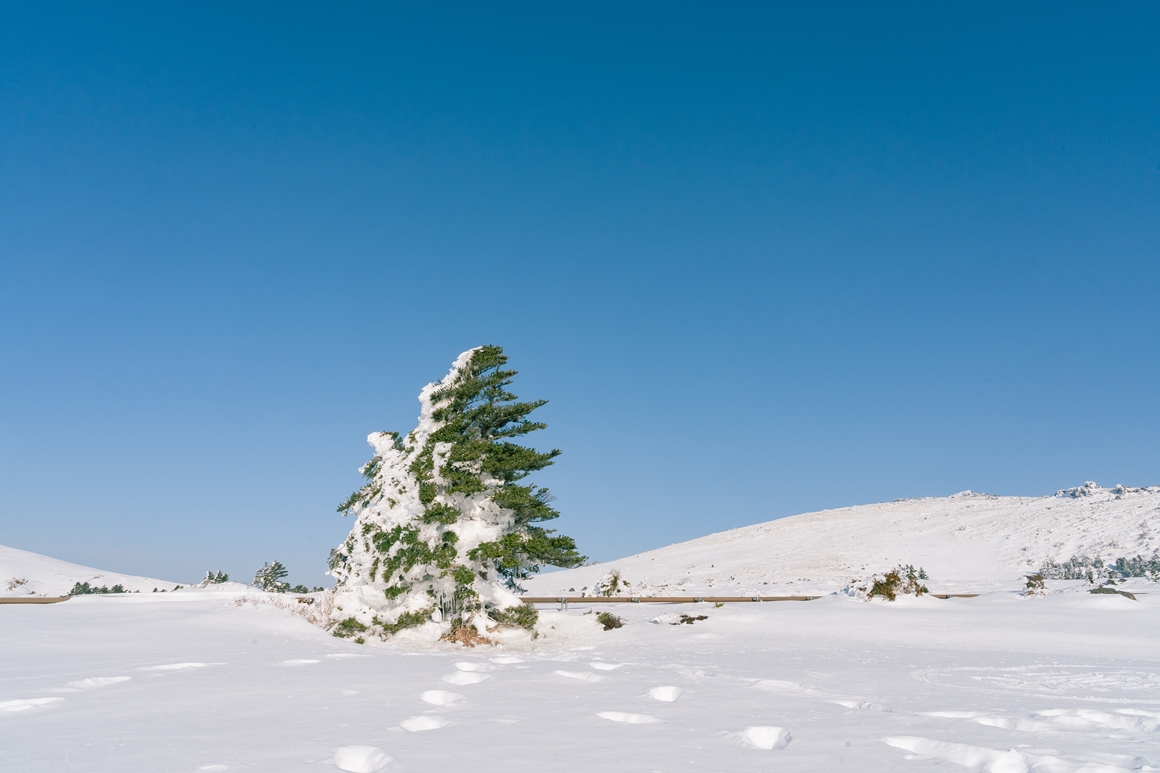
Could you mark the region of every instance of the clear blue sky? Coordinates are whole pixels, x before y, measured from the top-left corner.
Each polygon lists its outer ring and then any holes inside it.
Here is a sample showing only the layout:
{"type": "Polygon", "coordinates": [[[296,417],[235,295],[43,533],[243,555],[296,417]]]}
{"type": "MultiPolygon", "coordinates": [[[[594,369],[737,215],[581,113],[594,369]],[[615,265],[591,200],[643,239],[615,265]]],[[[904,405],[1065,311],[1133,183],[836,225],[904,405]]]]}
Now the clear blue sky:
{"type": "Polygon", "coordinates": [[[282,559],[295,582],[322,583],[325,557],[351,526],[334,509],[358,483],[369,431],[413,427],[421,385],[442,376],[460,350],[495,342],[510,353],[521,397],[550,399],[536,444],[565,452],[540,479],[556,493],[560,528],[599,561],[801,511],[965,490],[1040,496],[1091,478],[1107,486],[1160,484],[1160,7],[1153,3],[499,4],[325,5],[284,3],[7,4],[0,13],[0,543],[106,568],[191,582],[212,567],[246,578],[266,559],[282,559]]]}

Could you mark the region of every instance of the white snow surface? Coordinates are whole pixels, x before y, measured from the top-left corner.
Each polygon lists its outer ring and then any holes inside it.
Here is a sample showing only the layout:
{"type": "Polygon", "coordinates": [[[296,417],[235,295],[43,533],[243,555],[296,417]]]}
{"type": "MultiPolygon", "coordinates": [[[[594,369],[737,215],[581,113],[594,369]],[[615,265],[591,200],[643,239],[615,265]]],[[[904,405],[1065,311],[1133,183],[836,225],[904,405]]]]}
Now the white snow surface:
{"type": "Polygon", "coordinates": [[[666,623],[670,606],[631,603],[606,607],[625,618],[624,627],[605,632],[584,607],[542,610],[539,639],[469,650],[446,642],[399,639],[374,648],[335,638],[303,618],[311,608],[256,594],[245,599],[214,591],[79,597],[53,605],[0,605],[0,770],[27,773],[108,773],[127,771],[268,771],[272,773],[347,771],[577,771],[884,772],[938,769],[1025,773],[1119,773],[1160,770],[1160,586],[1130,580],[1139,600],[1088,593],[1083,583],[1051,583],[1044,598],[1004,590],[969,599],[902,598],[896,602],[862,602],[840,593],[809,602],[675,606],[707,617],[690,625],[666,623]]]}
{"type": "Polygon", "coordinates": [[[175,582],[106,571],[67,562],[31,552],[0,545],[0,597],[13,597],[34,595],[43,596],[65,596],[77,582],[87,582],[91,585],[110,587],[119,583],[128,591],[152,592],[154,588],[161,590],[171,590],[177,586],[175,582]]]}
{"type": "Polygon", "coordinates": [[[1152,555],[1160,546],[1160,487],[1104,489],[1092,482],[1045,497],[1014,497],[965,492],[947,497],[904,500],[809,513],[739,528],[610,562],[540,575],[525,582],[526,596],[593,595],[595,586],[614,570],[629,584],[616,595],[760,595],[825,593],[904,563],[922,567],[932,579],[926,583],[932,592],[974,591],[1022,586],[1024,575],[1039,569],[1048,559],[1060,563],[1078,554],[1106,559],[1152,555]]]}

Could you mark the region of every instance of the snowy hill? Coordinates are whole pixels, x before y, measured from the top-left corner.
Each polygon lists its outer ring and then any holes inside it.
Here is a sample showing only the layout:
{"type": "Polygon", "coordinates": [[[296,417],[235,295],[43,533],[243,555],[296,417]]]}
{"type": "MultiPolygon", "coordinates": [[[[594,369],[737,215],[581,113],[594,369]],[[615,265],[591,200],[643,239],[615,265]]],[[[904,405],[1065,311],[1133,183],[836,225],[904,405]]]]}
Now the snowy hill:
{"type": "Polygon", "coordinates": [[[128,591],[151,592],[154,588],[171,590],[178,584],[168,581],[104,571],[55,559],[42,555],[0,545],[0,596],[7,597],[32,595],[47,596],[64,596],[78,582],[87,582],[91,585],[111,587],[119,583],[128,591]]]}
{"type": "Polygon", "coordinates": [[[943,498],[912,499],[803,514],[720,533],[614,561],[539,576],[524,583],[529,596],[590,593],[614,569],[630,584],[623,593],[631,595],[685,595],[695,592],[757,593],[831,591],[854,579],[882,572],[902,563],[923,567],[931,577],[931,591],[984,590],[1022,584],[1022,575],[1038,570],[1049,560],[1060,564],[1077,555],[1108,560],[1152,555],[1160,546],[1160,487],[1105,489],[1091,483],[1046,497],[1004,497],[966,492],[943,498]]]}

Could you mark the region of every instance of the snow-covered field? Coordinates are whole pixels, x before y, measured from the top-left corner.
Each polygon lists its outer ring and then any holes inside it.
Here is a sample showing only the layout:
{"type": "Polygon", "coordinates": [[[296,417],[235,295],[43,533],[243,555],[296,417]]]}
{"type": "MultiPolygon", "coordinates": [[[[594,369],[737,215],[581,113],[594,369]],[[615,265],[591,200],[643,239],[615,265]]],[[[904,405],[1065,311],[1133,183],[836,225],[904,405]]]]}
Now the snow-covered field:
{"type": "Polygon", "coordinates": [[[635,593],[681,593],[705,589],[722,595],[812,590],[827,594],[815,601],[727,605],[620,605],[542,609],[537,641],[509,635],[502,646],[470,649],[435,641],[418,628],[377,647],[334,638],[306,619],[316,608],[237,586],[150,593],[171,583],[108,573],[0,547],[0,578],[28,577],[17,593],[62,594],[77,580],[143,590],[142,594],[83,596],[53,605],[0,605],[0,771],[512,771],[919,771],[928,769],[1080,773],[1160,770],[1160,585],[1137,578],[1122,586],[1141,596],[1093,595],[1083,581],[1049,581],[1046,597],[1023,596],[1022,573],[1077,555],[1152,555],[1160,528],[1160,489],[1114,490],[1086,487],[1049,498],[1001,498],[969,494],[809,514],[716,535],[619,561],[546,575],[528,584],[535,596],[589,587],[616,567],[635,593]],[[902,562],[925,566],[932,590],[978,590],[973,599],[900,598],[897,602],[860,601],[836,589],[902,562]],[[592,612],[606,609],[625,618],[625,627],[605,631],[592,612]]]}
{"type": "Polygon", "coordinates": [[[946,601],[927,598],[867,603],[836,594],[817,601],[740,605],[619,605],[627,625],[606,632],[582,609],[542,612],[545,635],[533,644],[469,650],[448,645],[419,651],[359,645],[332,637],[294,614],[265,604],[237,603],[237,595],[213,590],[114,597],[82,597],[50,606],[0,606],[0,771],[280,771],[370,770],[390,757],[389,771],[562,771],[920,771],[944,762],[943,770],[1089,771],[1160,770],[1160,592],[1132,600],[1071,588],[1037,599],[1006,592],[946,601]],[[681,613],[707,618],[675,625],[681,613]]]}

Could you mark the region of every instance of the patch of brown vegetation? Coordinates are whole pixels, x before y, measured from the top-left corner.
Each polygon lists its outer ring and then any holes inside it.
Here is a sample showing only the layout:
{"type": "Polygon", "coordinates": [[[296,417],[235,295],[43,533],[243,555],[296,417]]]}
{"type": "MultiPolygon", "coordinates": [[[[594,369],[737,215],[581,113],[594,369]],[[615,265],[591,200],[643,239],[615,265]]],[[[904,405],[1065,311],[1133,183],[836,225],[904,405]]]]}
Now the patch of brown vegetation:
{"type": "Polygon", "coordinates": [[[459,644],[466,647],[473,647],[479,644],[485,644],[491,646],[495,646],[496,642],[480,634],[473,625],[461,625],[453,626],[451,631],[440,637],[440,641],[446,641],[459,644]]]}

